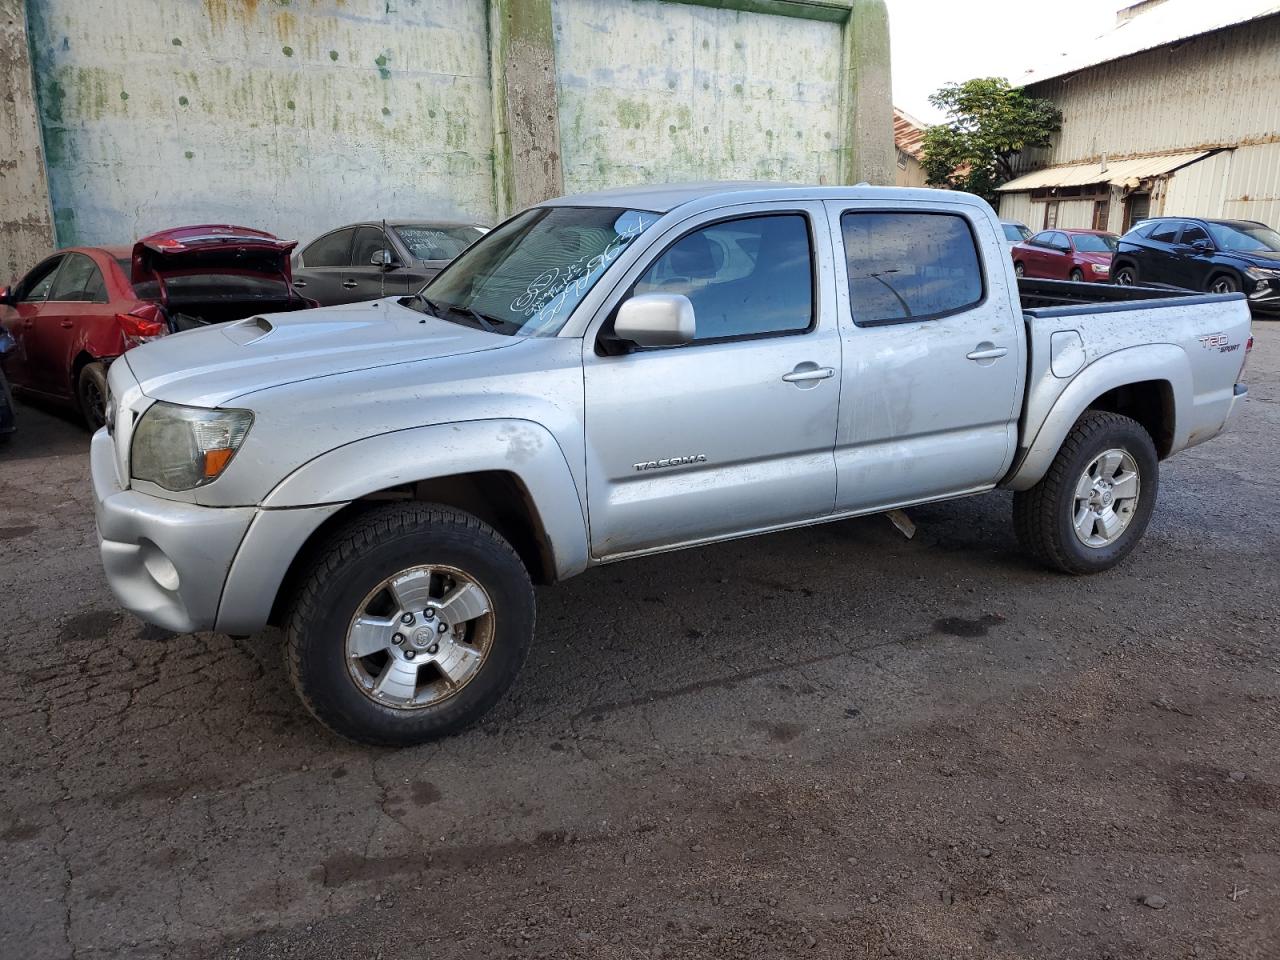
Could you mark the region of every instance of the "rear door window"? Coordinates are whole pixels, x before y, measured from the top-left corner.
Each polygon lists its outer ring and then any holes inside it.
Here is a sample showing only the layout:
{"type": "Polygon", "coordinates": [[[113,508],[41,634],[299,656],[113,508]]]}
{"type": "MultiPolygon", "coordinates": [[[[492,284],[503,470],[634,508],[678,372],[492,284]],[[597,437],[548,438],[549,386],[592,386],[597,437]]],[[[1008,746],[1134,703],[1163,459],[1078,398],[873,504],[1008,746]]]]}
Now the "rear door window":
{"type": "Polygon", "coordinates": [[[812,251],[807,218],[797,213],[750,217],[717,223],[688,233],[663,252],[635,285],[634,294],[661,293],[686,295],[693,305],[696,319],[695,341],[728,339],[804,332],[811,328],[814,318],[812,251]]]}
{"type": "Polygon", "coordinates": [[[851,310],[855,324],[865,326],[944,317],[978,305],[984,298],[983,278],[975,238],[966,218],[947,213],[847,212],[840,217],[847,265],[851,310]]]}
{"type": "Polygon", "coordinates": [[[69,254],[57,276],[49,296],[50,301],[77,302],[92,301],[92,296],[86,289],[96,280],[96,287],[101,287],[102,279],[97,267],[91,259],[81,254],[69,254]]]}
{"type": "Polygon", "coordinates": [[[303,251],[302,260],[306,267],[342,267],[350,265],[350,258],[354,227],[335,231],[316,240],[303,251]]]}

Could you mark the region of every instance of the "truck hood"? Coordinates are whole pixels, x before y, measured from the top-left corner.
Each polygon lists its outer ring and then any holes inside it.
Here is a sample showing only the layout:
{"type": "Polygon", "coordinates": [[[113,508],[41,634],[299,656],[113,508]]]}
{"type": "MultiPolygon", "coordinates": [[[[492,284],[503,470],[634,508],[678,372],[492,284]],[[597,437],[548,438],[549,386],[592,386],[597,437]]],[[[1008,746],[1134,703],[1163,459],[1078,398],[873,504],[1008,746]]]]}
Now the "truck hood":
{"type": "Polygon", "coordinates": [[[128,351],[119,362],[126,362],[146,396],[175,403],[206,407],[225,405],[246,394],[299,381],[380,367],[497,349],[519,342],[520,338],[492,333],[432,317],[400,305],[397,297],[382,300],[287,313],[265,314],[232,323],[168,336],[128,351]]]}

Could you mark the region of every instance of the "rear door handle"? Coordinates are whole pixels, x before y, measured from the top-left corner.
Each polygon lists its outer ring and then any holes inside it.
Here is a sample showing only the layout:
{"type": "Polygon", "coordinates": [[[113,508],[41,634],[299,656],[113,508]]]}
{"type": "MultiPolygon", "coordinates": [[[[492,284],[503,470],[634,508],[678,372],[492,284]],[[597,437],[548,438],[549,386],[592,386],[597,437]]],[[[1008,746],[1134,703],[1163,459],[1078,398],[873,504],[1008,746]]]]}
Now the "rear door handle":
{"type": "Polygon", "coordinates": [[[351,279],[347,279],[342,282],[342,287],[349,289],[353,288],[359,285],[357,280],[351,279]]]}
{"type": "Polygon", "coordinates": [[[292,284],[297,288],[302,288],[307,286],[307,282],[305,280],[295,279],[292,284]]]}
{"type": "Polygon", "coordinates": [[[792,371],[782,376],[782,381],[794,383],[798,382],[817,381],[831,378],[834,374],[834,369],[830,367],[819,367],[810,363],[802,363],[792,371]]]}
{"type": "Polygon", "coordinates": [[[974,361],[993,360],[1006,356],[1008,352],[1008,348],[999,347],[989,344],[980,344],[977,349],[967,354],[967,358],[974,361]]]}

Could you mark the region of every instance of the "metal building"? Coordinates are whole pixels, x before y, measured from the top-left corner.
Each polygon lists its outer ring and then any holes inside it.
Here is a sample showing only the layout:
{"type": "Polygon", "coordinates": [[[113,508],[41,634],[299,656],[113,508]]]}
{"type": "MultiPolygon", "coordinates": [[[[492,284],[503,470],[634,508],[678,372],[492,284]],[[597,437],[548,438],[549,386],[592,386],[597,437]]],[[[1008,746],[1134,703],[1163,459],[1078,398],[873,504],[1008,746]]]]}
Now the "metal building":
{"type": "Polygon", "coordinates": [[[1173,215],[1238,218],[1280,225],[1280,3],[1275,0],[1236,0],[1215,4],[1194,0],[1144,0],[1119,10],[1115,26],[1095,41],[1014,79],[1031,95],[1052,100],[1063,113],[1063,125],[1051,148],[1027,152],[1020,160],[1020,176],[999,188],[1001,217],[1023,221],[1033,228],[1088,227],[1123,232],[1135,221],[1150,216],[1173,215]]]}

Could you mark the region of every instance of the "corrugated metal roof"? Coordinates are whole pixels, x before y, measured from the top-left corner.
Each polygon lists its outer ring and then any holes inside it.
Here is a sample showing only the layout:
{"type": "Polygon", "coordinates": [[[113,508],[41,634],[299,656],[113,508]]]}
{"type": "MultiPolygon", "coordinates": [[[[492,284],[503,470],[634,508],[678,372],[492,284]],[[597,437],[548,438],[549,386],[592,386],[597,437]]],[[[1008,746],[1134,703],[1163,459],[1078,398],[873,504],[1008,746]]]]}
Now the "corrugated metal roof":
{"type": "Polygon", "coordinates": [[[899,108],[893,107],[894,137],[896,147],[902,150],[911,156],[919,159],[922,152],[925,130],[925,125],[899,108]]]}
{"type": "Polygon", "coordinates": [[[1106,170],[1097,162],[1050,167],[1026,174],[1006,183],[998,188],[998,192],[1017,192],[1049,187],[1081,186],[1100,183],[1123,184],[1167,173],[1207,157],[1213,151],[1201,151],[1107,161],[1106,170]]]}
{"type": "Polygon", "coordinates": [[[1203,0],[1167,0],[1120,22],[1093,40],[1057,54],[1020,74],[1010,78],[1014,84],[1029,85],[1202,34],[1280,13],[1280,3],[1275,0],[1230,0],[1216,3],[1203,0]]]}

